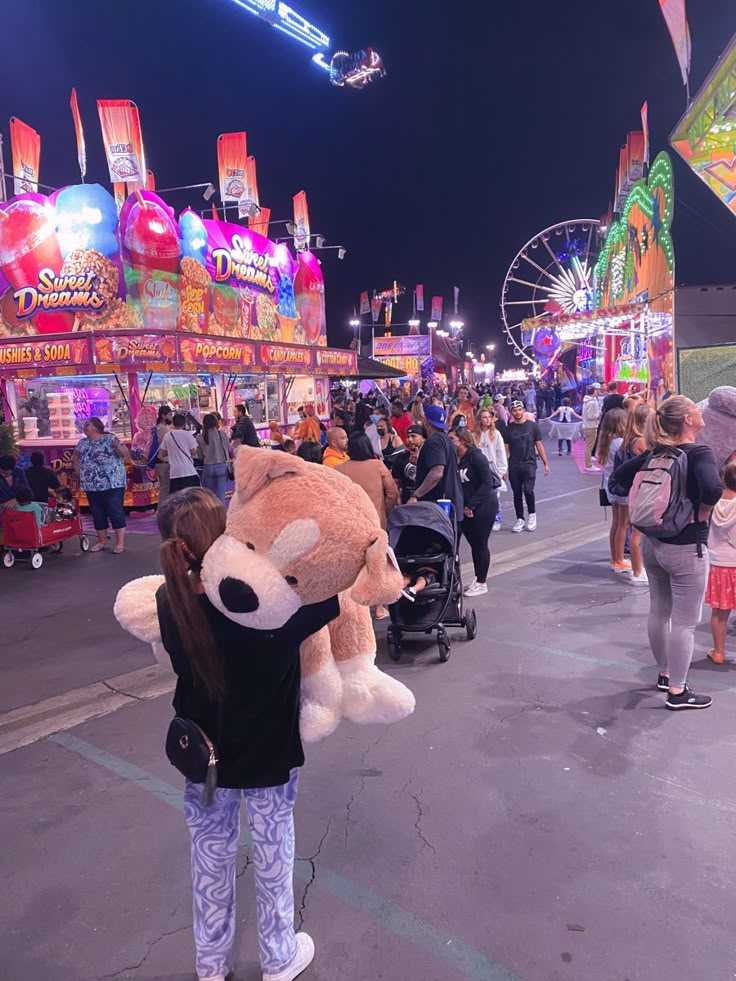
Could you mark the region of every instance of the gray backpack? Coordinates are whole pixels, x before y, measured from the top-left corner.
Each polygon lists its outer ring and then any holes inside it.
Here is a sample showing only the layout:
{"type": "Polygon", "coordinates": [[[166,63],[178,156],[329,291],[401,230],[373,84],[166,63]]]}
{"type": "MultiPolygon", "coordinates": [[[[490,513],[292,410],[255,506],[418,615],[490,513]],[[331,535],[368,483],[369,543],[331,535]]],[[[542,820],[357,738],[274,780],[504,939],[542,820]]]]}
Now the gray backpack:
{"type": "Polygon", "coordinates": [[[693,504],[687,495],[688,458],[685,452],[674,446],[654,450],[636,475],[629,494],[629,517],[631,524],[646,536],[659,539],[668,539],[676,537],[695,519],[693,504]]]}

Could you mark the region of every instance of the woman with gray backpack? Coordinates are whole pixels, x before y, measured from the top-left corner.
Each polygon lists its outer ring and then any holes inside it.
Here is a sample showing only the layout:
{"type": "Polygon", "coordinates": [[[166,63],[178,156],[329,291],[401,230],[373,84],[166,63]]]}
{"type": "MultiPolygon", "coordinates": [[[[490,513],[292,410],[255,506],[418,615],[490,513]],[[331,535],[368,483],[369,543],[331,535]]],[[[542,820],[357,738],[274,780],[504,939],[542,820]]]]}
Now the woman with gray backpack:
{"type": "Polygon", "coordinates": [[[687,686],[687,676],[693,653],[695,628],[700,622],[708,574],[707,548],[710,514],[723,491],[715,457],[709,447],[694,443],[704,423],[697,405],[686,397],[678,395],[667,399],[647,418],[644,436],[650,451],[623,464],[611,476],[609,486],[629,492],[629,520],[643,535],[643,561],[649,579],[650,607],[648,622],[648,638],[658,669],[657,689],[667,692],[666,707],[673,710],[711,707],[712,698],[694,692],[687,686]]]}

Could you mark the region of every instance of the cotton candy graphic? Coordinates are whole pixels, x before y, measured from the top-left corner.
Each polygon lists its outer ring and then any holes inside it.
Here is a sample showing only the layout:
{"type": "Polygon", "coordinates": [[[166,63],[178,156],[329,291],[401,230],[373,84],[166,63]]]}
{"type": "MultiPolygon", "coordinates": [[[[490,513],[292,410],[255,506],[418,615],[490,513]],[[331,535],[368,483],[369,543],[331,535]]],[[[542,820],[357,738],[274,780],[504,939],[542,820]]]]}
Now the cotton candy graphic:
{"type": "Polygon", "coordinates": [[[181,255],[195,260],[204,266],[206,262],[207,242],[207,234],[202,220],[194,211],[186,210],[181,214],[179,221],[181,255]]]}
{"type": "Polygon", "coordinates": [[[99,184],[69,186],[60,191],[56,199],[56,233],[63,258],[77,250],[93,250],[112,260],[117,259],[119,247],[117,234],[118,214],[113,197],[99,184]]]}

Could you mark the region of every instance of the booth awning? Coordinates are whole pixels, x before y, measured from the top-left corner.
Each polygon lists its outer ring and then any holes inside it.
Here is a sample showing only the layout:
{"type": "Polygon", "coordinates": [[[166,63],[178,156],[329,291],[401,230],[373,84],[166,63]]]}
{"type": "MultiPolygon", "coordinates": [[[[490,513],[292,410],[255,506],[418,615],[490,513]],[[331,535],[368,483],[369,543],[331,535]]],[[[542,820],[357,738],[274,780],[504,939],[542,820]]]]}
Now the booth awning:
{"type": "Polygon", "coordinates": [[[432,342],[432,356],[437,364],[444,367],[449,367],[453,365],[459,364],[464,360],[462,355],[458,353],[456,342],[441,336],[437,336],[435,331],[432,342]]]}
{"type": "Polygon", "coordinates": [[[404,372],[389,365],[373,359],[359,355],[357,360],[358,364],[357,373],[353,374],[347,374],[343,377],[355,379],[380,379],[397,378],[406,377],[404,372]]]}

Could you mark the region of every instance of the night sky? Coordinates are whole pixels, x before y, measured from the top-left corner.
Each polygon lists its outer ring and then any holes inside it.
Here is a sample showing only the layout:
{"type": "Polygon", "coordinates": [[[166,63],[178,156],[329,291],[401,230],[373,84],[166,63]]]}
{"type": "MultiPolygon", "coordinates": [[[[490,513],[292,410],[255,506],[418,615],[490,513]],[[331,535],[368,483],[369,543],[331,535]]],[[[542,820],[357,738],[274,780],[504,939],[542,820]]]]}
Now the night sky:
{"type": "MultiPolygon", "coordinates": [[[[296,0],[291,4],[331,36],[334,46],[353,50],[373,44],[382,54],[389,75],[361,92],[332,88],[325,73],[311,64],[309,51],[227,0],[37,0],[10,4],[3,12],[4,51],[0,71],[0,116],[9,170],[8,116],[17,115],[42,133],[41,181],[56,187],[78,181],[74,133],[68,105],[71,86],[76,85],[87,138],[88,179],[108,184],[95,103],[96,98],[130,98],[140,106],[148,162],[160,187],[217,180],[216,141],[218,133],[246,129],[249,151],[257,158],[260,198],[276,219],[290,218],[292,193],[306,189],[313,229],[349,249],[345,260],[323,253],[330,344],[345,346],[351,337],[347,325],[361,290],[386,289],[395,278],[409,288],[423,282],[426,296],[443,293],[447,310],[455,284],[461,288],[461,314],[475,343],[500,342],[498,300],[505,271],[519,247],[542,228],[565,219],[603,215],[612,194],[619,149],[628,130],[640,128],[639,106],[648,98],[652,153],[664,148],[686,102],[674,51],[656,0],[527,0],[523,2],[448,3],[437,0],[296,0]]],[[[676,159],[675,235],[678,283],[702,284],[736,282],[736,218],[676,159]]],[[[695,93],[736,28],[735,0],[691,0],[688,10],[693,44],[692,86],[695,93]]],[[[201,206],[196,193],[168,196],[174,207],[201,206]]],[[[395,307],[394,321],[409,319],[410,298],[395,307]]]]}

